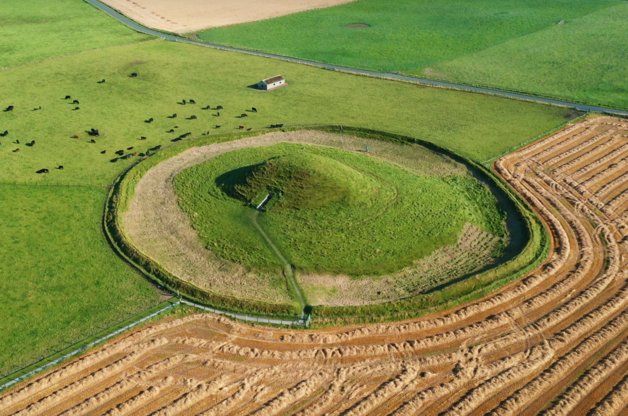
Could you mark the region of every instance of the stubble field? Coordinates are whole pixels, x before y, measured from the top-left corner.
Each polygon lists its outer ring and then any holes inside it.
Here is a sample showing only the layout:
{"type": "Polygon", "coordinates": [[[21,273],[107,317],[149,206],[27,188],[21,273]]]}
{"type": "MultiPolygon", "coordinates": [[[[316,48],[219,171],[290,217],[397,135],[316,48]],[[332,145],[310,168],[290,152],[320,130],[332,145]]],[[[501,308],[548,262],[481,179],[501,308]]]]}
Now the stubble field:
{"type": "Polygon", "coordinates": [[[579,123],[495,162],[496,170],[539,214],[551,232],[552,246],[549,258],[530,274],[487,297],[444,312],[404,322],[304,331],[248,326],[209,315],[194,315],[178,320],[165,321],[142,329],[0,397],[0,415],[67,414],[180,414],[201,415],[340,414],[347,415],[384,414],[402,415],[423,414],[461,415],[466,414],[521,415],[542,413],[550,415],[575,414],[611,415],[623,412],[628,404],[626,370],[628,366],[628,303],[625,266],[628,243],[627,209],[628,201],[628,166],[622,162],[628,153],[628,123],[620,119],[598,118],[579,123]]]}

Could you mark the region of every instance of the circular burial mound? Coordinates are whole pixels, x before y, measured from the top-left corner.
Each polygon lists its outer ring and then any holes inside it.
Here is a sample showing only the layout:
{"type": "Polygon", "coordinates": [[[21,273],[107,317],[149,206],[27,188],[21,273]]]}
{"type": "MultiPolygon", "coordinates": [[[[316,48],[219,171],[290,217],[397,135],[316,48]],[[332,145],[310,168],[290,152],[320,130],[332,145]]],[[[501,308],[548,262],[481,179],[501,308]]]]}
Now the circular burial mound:
{"type": "Polygon", "coordinates": [[[296,281],[310,304],[339,305],[360,305],[392,301],[434,288],[490,265],[503,250],[506,240],[503,211],[487,186],[475,179],[464,165],[420,146],[312,131],[271,134],[188,149],[156,165],[146,172],[133,191],[134,196],[123,218],[126,231],[136,247],[175,276],[216,293],[247,299],[279,303],[293,301],[295,291],[287,284],[284,272],[287,261],[295,272],[296,281]]]}
{"type": "Polygon", "coordinates": [[[346,26],[346,28],[367,28],[371,27],[370,25],[361,23],[362,24],[351,24],[346,26]]]}

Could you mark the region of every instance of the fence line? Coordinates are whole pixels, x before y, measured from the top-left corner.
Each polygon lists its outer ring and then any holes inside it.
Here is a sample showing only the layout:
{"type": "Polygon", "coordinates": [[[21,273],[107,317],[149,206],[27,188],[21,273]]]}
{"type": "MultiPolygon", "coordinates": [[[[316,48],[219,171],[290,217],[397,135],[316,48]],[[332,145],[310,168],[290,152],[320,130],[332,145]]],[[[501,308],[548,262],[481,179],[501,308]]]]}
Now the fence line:
{"type": "Polygon", "coordinates": [[[0,386],[0,391],[4,390],[21,381],[49,368],[67,359],[80,353],[93,346],[116,336],[121,333],[150,319],[170,309],[175,307],[181,303],[181,301],[177,301],[177,302],[166,307],[145,317],[92,342],[67,354],[31,371],[0,386]]]}
{"type": "Polygon", "coordinates": [[[280,325],[309,326],[309,317],[306,319],[296,318],[293,320],[289,320],[275,319],[242,315],[230,312],[223,311],[198,304],[182,299],[181,298],[180,302],[187,305],[191,306],[214,313],[249,322],[266,323],[280,325]]]}

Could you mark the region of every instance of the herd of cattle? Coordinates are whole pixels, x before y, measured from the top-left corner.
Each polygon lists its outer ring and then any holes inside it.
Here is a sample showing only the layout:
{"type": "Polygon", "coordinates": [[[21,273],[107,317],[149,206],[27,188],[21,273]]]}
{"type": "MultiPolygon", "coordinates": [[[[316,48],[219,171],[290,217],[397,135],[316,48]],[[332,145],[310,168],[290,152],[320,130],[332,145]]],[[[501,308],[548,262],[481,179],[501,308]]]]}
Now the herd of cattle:
{"type": "MultiPolygon", "coordinates": [[[[119,156],[109,161],[114,163],[121,159],[129,159],[130,157],[139,155],[137,151],[125,154],[125,150],[118,150],[114,153],[119,156]]],[[[94,128],[85,131],[91,138],[89,143],[96,144],[94,137],[101,137],[99,130],[94,128]]],[[[161,148],[161,145],[150,148],[144,153],[139,153],[140,156],[150,156],[151,152],[155,152],[161,148]]],[[[192,135],[190,131],[171,140],[171,142],[177,142],[192,135]]],[[[196,104],[194,99],[184,99],[177,104],[181,105],[196,104]]],[[[220,112],[224,107],[219,105],[214,108],[217,112],[212,116],[220,118],[220,112]]],[[[15,110],[15,105],[10,105],[5,108],[4,112],[11,112],[15,110]]],[[[35,172],[38,174],[50,173],[50,169],[44,168],[35,172]]],[[[284,124],[272,124],[269,128],[281,128],[284,124]]],[[[35,144],[35,139],[29,142],[25,145],[32,148],[35,144]]],[[[9,131],[6,130],[2,133],[0,133],[0,137],[5,137],[9,135],[9,131]]],[[[75,99],[69,103],[75,105],[80,105],[79,99],[75,99]]],[[[187,120],[194,120],[199,119],[195,114],[187,118],[187,120]]],[[[167,131],[167,133],[174,133],[178,126],[173,126],[175,127],[167,131]]],[[[248,114],[242,113],[238,118],[242,119],[248,117],[248,114]]],[[[213,108],[209,105],[200,108],[203,110],[209,110],[213,108]]],[[[172,119],[177,118],[177,112],[166,118],[172,119]]],[[[66,95],[63,100],[72,100],[72,95],[66,95]]],[[[144,122],[150,124],[155,120],[151,117],[144,122]]],[[[139,75],[137,73],[133,73],[129,76],[136,79],[139,75]]],[[[254,113],[258,112],[257,108],[253,107],[249,111],[254,113]]],[[[240,125],[238,130],[244,130],[246,126],[240,125]]],[[[202,133],[203,136],[210,134],[210,130],[202,133]]],[[[80,107],[76,106],[72,111],[80,110],[80,107]]],[[[33,111],[41,110],[41,106],[32,110],[33,111]]],[[[59,166],[55,169],[62,170],[64,166],[59,166]]],[[[138,140],[145,140],[148,138],[143,136],[138,140]]],[[[13,152],[19,152],[21,148],[16,148],[13,152]]],[[[106,154],[106,150],[101,150],[100,154],[106,154]]],[[[99,84],[105,83],[106,79],[102,79],[99,84]]],[[[215,129],[221,128],[221,125],[215,125],[215,129]]],[[[14,144],[20,144],[20,140],[16,140],[14,144]]],[[[129,146],[126,150],[129,151],[134,148],[129,146]]],[[[73,135],[73,138],[79,138],[79,135],[73,135]]],[[[247,131],[253,130],[248,128],[247,131]]]]}

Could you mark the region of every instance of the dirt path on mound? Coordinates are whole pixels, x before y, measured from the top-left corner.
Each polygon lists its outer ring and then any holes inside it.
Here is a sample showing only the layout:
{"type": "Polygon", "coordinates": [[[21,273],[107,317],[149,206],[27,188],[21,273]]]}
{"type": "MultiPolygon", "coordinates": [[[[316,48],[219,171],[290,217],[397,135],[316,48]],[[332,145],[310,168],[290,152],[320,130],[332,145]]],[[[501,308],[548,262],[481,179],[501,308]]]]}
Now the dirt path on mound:
{"type": "Polygon", "coordinates": [[[176,0],[101,0],[106,4],[147,27],[177,33],[188,33],[210,28],[267,19],[309,10],[329,7],[357,0],[248,0],[176,0]]]}

